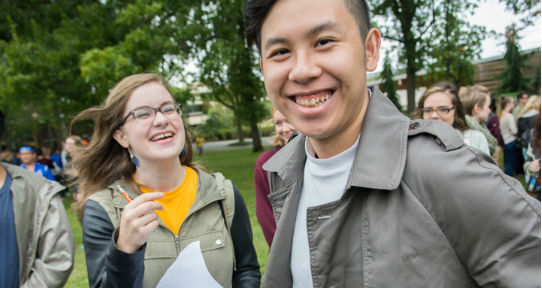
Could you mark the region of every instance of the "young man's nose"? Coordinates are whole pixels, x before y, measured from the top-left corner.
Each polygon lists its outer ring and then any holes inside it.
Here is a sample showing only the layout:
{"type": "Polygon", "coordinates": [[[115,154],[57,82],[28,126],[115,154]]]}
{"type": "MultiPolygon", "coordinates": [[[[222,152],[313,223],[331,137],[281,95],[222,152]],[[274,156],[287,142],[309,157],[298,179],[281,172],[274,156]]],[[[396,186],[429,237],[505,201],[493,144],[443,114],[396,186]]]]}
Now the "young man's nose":
{"type": "Polygon", "coordinates": [[[315,64],[310,54],[304,53],[299,53],[296,58],[295,65],[289,74],[289,80],[300,83],[305,83],[313,79],[318,77],[321,73],[321,68],[316,65],[315,64]]]}

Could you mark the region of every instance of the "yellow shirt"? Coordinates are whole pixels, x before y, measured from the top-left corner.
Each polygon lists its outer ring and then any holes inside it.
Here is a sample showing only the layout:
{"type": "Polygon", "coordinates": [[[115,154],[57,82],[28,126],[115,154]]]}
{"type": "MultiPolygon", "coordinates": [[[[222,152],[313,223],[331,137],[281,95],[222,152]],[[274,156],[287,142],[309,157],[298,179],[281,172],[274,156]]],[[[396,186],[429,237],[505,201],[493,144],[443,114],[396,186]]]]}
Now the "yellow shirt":
{"type": "MultiPolygon", "coordinates": [[[[185,166],[186,174],[184,181],[174,190],[169,192],[164,193],[164,198],[157,200],[165,208],[162,210],[154,210],[167,227],[176,235],[178,235],[179,230],[196,198],[197,185],[198,181],[198,174],[194,169],[185,166]]],[[[155,192],[157,191],[143,186],[142,185],[141,190],[144,193],[155,192]]]]}

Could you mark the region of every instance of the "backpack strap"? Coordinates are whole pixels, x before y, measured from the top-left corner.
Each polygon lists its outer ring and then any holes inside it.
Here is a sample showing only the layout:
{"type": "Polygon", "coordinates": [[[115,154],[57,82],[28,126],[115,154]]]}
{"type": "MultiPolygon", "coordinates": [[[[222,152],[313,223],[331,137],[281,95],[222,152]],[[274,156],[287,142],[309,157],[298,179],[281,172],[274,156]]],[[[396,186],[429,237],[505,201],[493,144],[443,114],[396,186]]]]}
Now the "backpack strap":
{"type": "Polygon", "coordinates": [[[219,204],[226,227],[227,228],[229,237],[232,244],[233,261],[234,271],[236,270],[236,263],[234,245],[233,240],[231,234],[231,226],[234,214],[235,214],[235,200],[233,184],[231,180],[227,179],[220,173],[213,173],[217,186],[219,191],[226,196],[219,204]]]}

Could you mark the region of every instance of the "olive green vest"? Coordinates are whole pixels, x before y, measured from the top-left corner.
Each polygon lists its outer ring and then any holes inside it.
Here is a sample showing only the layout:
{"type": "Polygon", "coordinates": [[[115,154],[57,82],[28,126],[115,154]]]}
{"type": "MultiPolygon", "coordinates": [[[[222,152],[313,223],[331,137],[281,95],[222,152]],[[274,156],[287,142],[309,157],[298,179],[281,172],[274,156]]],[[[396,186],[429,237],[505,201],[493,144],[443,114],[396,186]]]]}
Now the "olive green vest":
{"type": "MultiPolygon", "coordinates": [[[[233,184],[220,173],[209,174],[197,168],[198,180],[196,198],[180,228],[178,236],[174,235],[164,224],[161,220],[159,226],[150,236],[146,244],[145,256],[144,260],[145,270],[143,283],[144,287],[155,287],[167,270],[176,259],[179,253],[192,242],[199,241],[202,253],[208,270],[215,280],[223,287],[231,287],[232,277],[235,264],[233,245],[229,229],[235,211],[235,207],[233,184]]],[[[130,190],[128,185],[123,185],[122,181],[117,181],[106,189],[93,194],[89,199],[96,201],[105,209],[117,233],[123,208],[127,203],[118,190],[117,185],[121,185],[133,199],[140,194],[130,190]]]]}

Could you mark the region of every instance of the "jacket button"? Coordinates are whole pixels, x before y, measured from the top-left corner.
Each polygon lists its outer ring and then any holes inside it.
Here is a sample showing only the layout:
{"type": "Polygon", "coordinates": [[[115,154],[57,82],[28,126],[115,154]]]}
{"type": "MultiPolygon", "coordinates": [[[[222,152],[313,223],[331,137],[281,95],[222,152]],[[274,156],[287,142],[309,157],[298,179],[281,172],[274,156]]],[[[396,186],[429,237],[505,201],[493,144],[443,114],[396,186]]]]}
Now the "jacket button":
{"type": "Polygon", "coordinates": [[[216,245],[221,245],[222,243],[223,242],[219,239],[218,239],[215,241],[216,245]]]}
{"type": "Polygon", "coordinates": [[[413,130],[418,128],[419,126],[419,122],[413,122],[415,123],[411,123],[409,126],[409,130],[413,130]]]}

